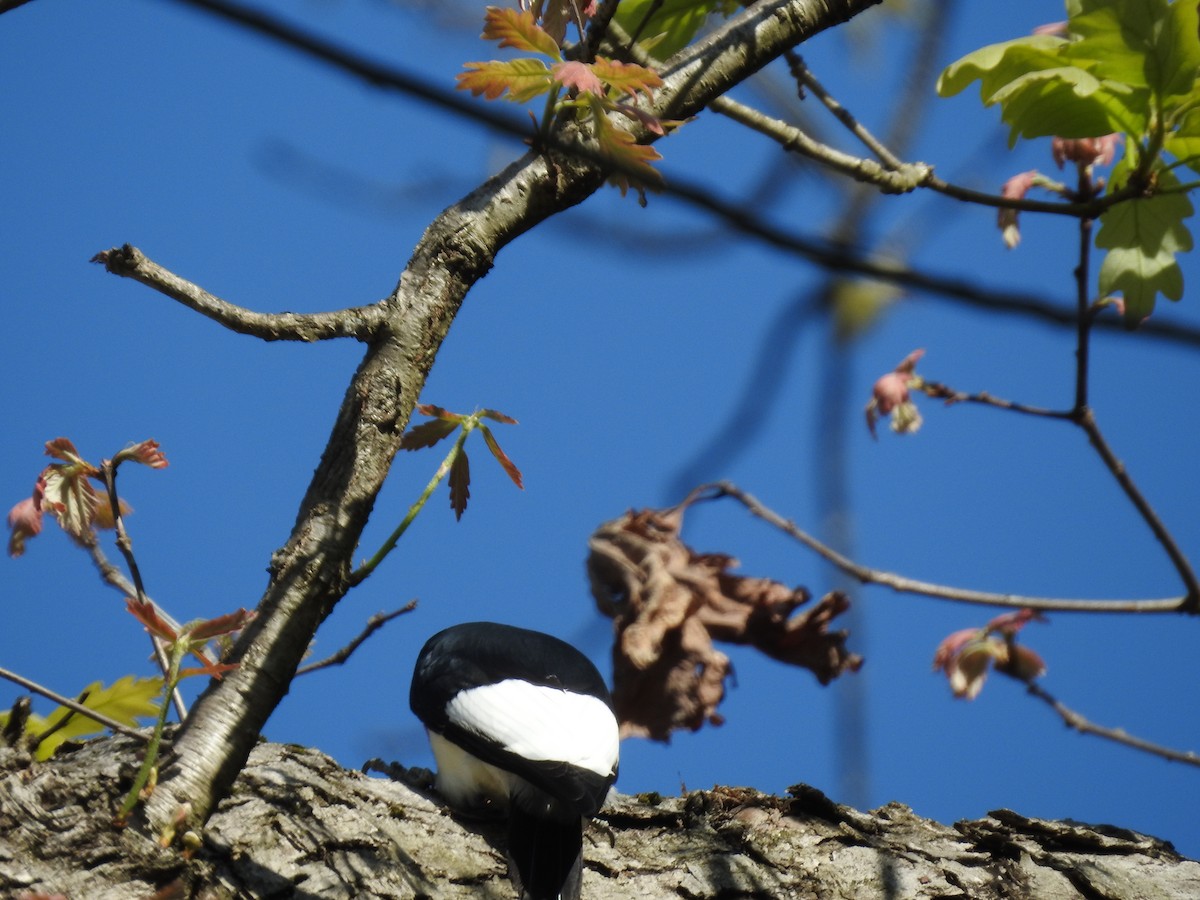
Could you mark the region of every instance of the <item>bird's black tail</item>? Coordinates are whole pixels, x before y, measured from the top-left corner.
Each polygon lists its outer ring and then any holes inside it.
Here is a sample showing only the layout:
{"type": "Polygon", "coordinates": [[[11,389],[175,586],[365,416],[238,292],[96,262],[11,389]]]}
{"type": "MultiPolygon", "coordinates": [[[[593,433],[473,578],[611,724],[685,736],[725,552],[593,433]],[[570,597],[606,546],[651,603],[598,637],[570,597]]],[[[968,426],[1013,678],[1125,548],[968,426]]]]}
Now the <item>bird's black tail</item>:
{"type": "Polygon", "coordinates": [[[582,843],[583,821],[580,817],[564,822],[535,817],[514,804],[510,811],[508,852],[514,880],[522,900],[579,900],[582,875],[582,843]]]}

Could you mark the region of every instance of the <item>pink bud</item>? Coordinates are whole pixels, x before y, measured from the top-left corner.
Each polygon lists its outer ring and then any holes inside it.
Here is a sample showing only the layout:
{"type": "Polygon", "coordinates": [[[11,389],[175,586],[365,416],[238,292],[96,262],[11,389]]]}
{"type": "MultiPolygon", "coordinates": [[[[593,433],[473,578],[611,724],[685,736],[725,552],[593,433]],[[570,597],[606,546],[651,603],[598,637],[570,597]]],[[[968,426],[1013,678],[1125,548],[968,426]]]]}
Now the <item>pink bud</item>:
{"type": "Polygon", "coordinates": [[[15,558],[23,554],[25,539],[38,535],[42,528],[43,515],[38,498],[30,497],[15,504],[8,513],[7,522],[11,532],[8,548],[9,555],[15,558]]]}
{"type": "Polygon", "coordinates": [[[1101,137],[1072,139],[1056,137],[1052,139],[1052,155],[1060,170],[1067,160],[1084,166],[1101,165],[1111,165],[1115,157],[1116,148],[1121,139],[1121,134],[1110,134],[1101,137]]]}

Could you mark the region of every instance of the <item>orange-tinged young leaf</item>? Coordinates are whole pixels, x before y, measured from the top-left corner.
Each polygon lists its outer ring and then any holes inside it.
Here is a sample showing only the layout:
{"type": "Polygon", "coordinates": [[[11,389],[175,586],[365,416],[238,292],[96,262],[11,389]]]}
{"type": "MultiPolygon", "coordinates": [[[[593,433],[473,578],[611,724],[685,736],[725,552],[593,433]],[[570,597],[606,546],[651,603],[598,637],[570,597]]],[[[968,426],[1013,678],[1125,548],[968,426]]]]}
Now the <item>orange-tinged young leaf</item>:
{"type": "Polygon", "coordinates": [[[240,630],[255,617],[255,612],[240,608],[234,612],[196,623],[188,628],[189,637],[194,640],[207,641],[213,638],[240,630]]]}
{"type": "Polygon", "coordinates": [[[598,56],[591,68],[596,76],[608,86],[636,98],[640,93],[651,99],[654,89],[662,86],[662,80],[654,71],[641,65],[613,60],[598,56]]]}
{"type": "Polygon", "coordinates": [[[451,506],[455,513],[456,519],[460,519],[467,506],[469,495],[469,483],[470,479],[468,459],[465,451],[461,450],[456,456],[452,465],[449,477],[450,498],[451,506]]]}
{"type": "Polygon", "coordinates": [[[423,415],[451,420],[457,423],[463,421],[467,416],[451,412],[439,406],[431,404],[418,404],[416,408],[423,415]]]}
{"type": "Polygon", "coordinates": [[[150,439],[131,445],[118,453],[114,459],[114,463],[119,463],[127,460],[143,464],[156,469],[168,467],[168,462],[157,441],[150,439]]]}
{"type": "Polygon", "coordinates": [[[549,70],[541,60],[529,58],[507,61],[469,62],[464,66],[468,71],[459,73],[456,79],[458,88],[468,90],[475,96],[483,95],[486,99],[493,100],[508,94],[507,99],[513,102],[522,103],[549,91],[554,83],[549,70]]]}
{"type": "Polygon", "coordinates": [[[523,481],[521,472],[499,446],[490,429],[482,423],[477,426],[481,432],[490,451],[519,489],[523,489],[523,481]]]}
{"type": "Polygon", "coordinates": [[[45,454],[73,465],[80,465],[85,466],[95,471],[95,467],[91,466],[79,456],[78,452],[70,439],[61,437],[45,443],[45,454]]]}
{"type": "Polygon", "coordinates": [[[621,168],[611,176],[624,195],[632,180],[652,188],[660,186],[662,182],[661,174],[649,164],[662,156],[650,146],[638,144],[633,135],[614,126],[603,113],[597,113],[595,117],[597,142],[602,153],[614,161],[621,168]]]}
{"type": "Polygon", "coordinates": [[[484,39],[500,41],[500,48],[511,47],[520,51],[540,53],[557,60],[561,59],[558,45],[552,36],[536,24],[533,12],[529,10],[521,11],[511,8],[488,7],[485,16],[485,25],[482,35],[484,39]]]}
{"type": "Polygon", "coordinates": [[[478,411],[477,415],[481,418],[487,418],[505,424],[519,424],[517,420],[498,411],[490,409],[484,409],[478,411]]]}
{"type": "Polygon", "coordinates": [[[435,419],[416,426],[411,429],[402,437],[401,448],[405,450],[414,450],[433,446],[459,428],[459,423],[451,419],[435,419]]]}
{"type": "Polygon", "coordinates": [[[207,663],[202,667],[192,667],[180,670],[179,675],[180,679],[197,675],[207,675],[221,681],[223,673],[236,669],[239,664],[233,663],[227,664],[207,663]]]}
{"type": "Polygon", "coordinates": [[[144,602],[132,597],[126,597],[127,610],[152,634],[168,642],[174,642],[180,636],[177,628],[159,615],[154,605],[148,602],[144,602]]]}

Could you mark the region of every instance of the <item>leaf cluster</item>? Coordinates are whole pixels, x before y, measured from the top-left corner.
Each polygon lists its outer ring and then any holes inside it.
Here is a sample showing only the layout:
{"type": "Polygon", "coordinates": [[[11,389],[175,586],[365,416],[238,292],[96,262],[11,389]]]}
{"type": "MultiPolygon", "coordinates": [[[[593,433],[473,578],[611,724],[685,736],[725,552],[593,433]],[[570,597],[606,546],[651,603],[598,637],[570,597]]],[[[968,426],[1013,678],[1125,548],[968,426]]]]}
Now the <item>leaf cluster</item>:
{"type": "Polygon", "coordinates": [[[1109,192],[1125,191],[1130,197],[1110,206],[1101,216],[1096,246],[1108,251],[1100,271],[1100,295],[1124,294],[1127,321],[1136,324],[1152,312],[1158,293],[1174,301],[1182,297],[1183,279],[1175,256],[1192,248],[1192,238],[1184,222],[1194,210],[1173,170],[1183,165],[1200,172],[1200,89],[1196,86],[1200,65],[1200,21],[1196,3],[1177,0],[1068,0],[1066,34],[1037,34],[984,47],[951,64],[942,74],[937,89],[944,97],[956,94],[978,80],[983,104],[1000,106],[1002,119],[1010,126],[1010,146],[1018,139],[1051,136],[1071,139],[1123,134],[1125,151],[1107,187],[1109,192]]]}
{"type": "Polygon", "coordinates": [[[468,458],[464,446],[467,435],[476,429],[481,433],[490,452],[516,486],[523,490],[522,473],[502,449],[491,430],[483,420],[487,419],[505,424],[517,424],[517,420],[495,410],[483,409],[470,414],[454,413],[435,405],[419,404],[417,410],[432,419],[411,428],[402,438],[401,449],[414,450],[431,447],[461,428],[461,434],[435,478],[433,485],[448,472],[451,506],[457,518],[461,518],[469,498],[470,475],[468,458]]]}
{"type": "Polygon", "coordinates": [[[488,6],[482,38],[499,42],[499,48],[510,48],[536,56],[468,63],[457,77],[457,87],[490,100],[503,98],[521,104],[545,95],[546,108],[541,125],[544,134],[561,114],[572,114],[578,123],[591,123],[600,153],[615,164],[621,174],[614,178],[623,189],[628,186],[628,174],[647,185],[656,186],[662,179],[651,163],[662,157],[651,147],[639,144],[632,134],[614,124],[607,116],[617,112],[661,136],[670,125],[636,106],[639,97],[651,98],[654,89],[663,84],[657,74],[647,67],[599,56],[592,62],[565,59],[558,41],[537,22],[533,11],[488,6]]]}

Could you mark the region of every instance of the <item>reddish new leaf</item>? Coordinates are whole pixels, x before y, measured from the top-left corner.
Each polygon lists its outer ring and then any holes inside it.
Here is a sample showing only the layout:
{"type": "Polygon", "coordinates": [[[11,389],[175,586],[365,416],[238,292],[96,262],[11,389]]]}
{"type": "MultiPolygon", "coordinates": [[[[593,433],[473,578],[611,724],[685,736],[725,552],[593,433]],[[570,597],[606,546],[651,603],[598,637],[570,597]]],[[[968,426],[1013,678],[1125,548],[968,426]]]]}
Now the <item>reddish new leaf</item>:
{"type": "Polygon", "coordinates": [[[510,478],[518,488],[523,489],[522,473],[500,447],[489,428],[481,422],[477,427],[482,433],[488,447],[492,454],[501,465],[510,478]]]}
{"type": "Polygon", "coordinates": [[[140,463],[156,469],[168,467],[168,462],[157,441],[151,440],[146,440],[139,443],[131,445],[118,453],[114,459],[114,463],[119,463],[126,460],[140,463]]]}
{"type": "Polygon", "coordinates": [[[61,437],[45,443],[45,454],[70,464],[87,466],[94,469],[81,458],[71,440],[65,437],[61,437]]]}
{"type": "Polygon", "coordinates": [[[438,418],[418,425],[409,430],[402,438],[400,447],[405,450],[414,450],[433,446],[452,433],[459,427],[459,423],[452,419],[444,419],[438,418]]]}
{"type": "Polygon", "coordinates": [[[617,165],[618,171],[613,174],[612,179],[624,194],[633,181],[652,188],[662,186],[661,174],[651,166],[651,162],[662,158],[653,147],[638,144],[633,135],[614,126],[602,112],[595,114],[597,142],[602,153],[617,165]]]}
{"type": "Polygon", "coordinates": [[[500,41],[500,48],[511,47],[520,51],[540,53],[557,60],[561,59],[558,45],[552,36],[536,24],[533,12],[528,10],[522,11],[511,8],[488,7],[485,16],[485,25],[482,35],[484,39],[500,41]]]}
{"type": "Polygon", "coordinates": [[[654,89],[662,86],[662,79],[649,68],[636,64],[622,62],[598,56],[592,66],[595,75],[608,86],[636,98],[639,93],[650,99],[654,89]]]}
{"type": "Polygon", "coordinates": [[[579,61],[568,61],[555,64],[551,69],[554,80],[566,87],[581,93],[591,94],[598,97],[606,96],[606,88],[604,84],[596,75],[591,66],[579,61]]]}
{"type": "Polygon", "coordinates": [[[418,404],[416,407],[417,411],[424,415],[428,416],[441,418],[457,422],[461,422],[467,416],[451,412],[439,406],[431,404],[418,404]]]}
{"type": "Polygon", "coordinates": [[[128,611],[141,622],[148,632],[168,642],[174,642],[179,637],[179,633],[175,626],[164,619],[159,615],[154,605],[148,602],[144,602],[132,597],[126,597],[126,603],[128,611]]]}
{"type": "Polygon", "coordinates": [[[240,630],[255,617],[255,612],[240,608],[234,612],[196,623],[189,628],[189,636],[195,640],[207,641],[213,638],[240,630]]]}
{"type": "Polygon", "coordinates": [[[490,100],[498,99],[507,93],[507,99],[513,102],[525,102],[549,91],[554,86],[550,71],[540,59],[522,58],[508,61],[470,62],[463,66],[468,70],[457,75],[457,88],[468,90],[475,96],[481,95],[490,100]]]}
{"type": "Polygon", "coordinates": [[[498,411],[490,409],[484,409],[477,412],[477,416],[481,418],[487,418],[505,424],[519,424],[518,420],[498,411]]]}
{"type": "Polygon", "coordinates": [[[456,519],[460,519],[467,506],[469,495],[469,485],[470,479],[468,459],[465,451],[460,449],[452,464],[449,477],[450,498],[451,506],[455,513],[456,519]]]}

